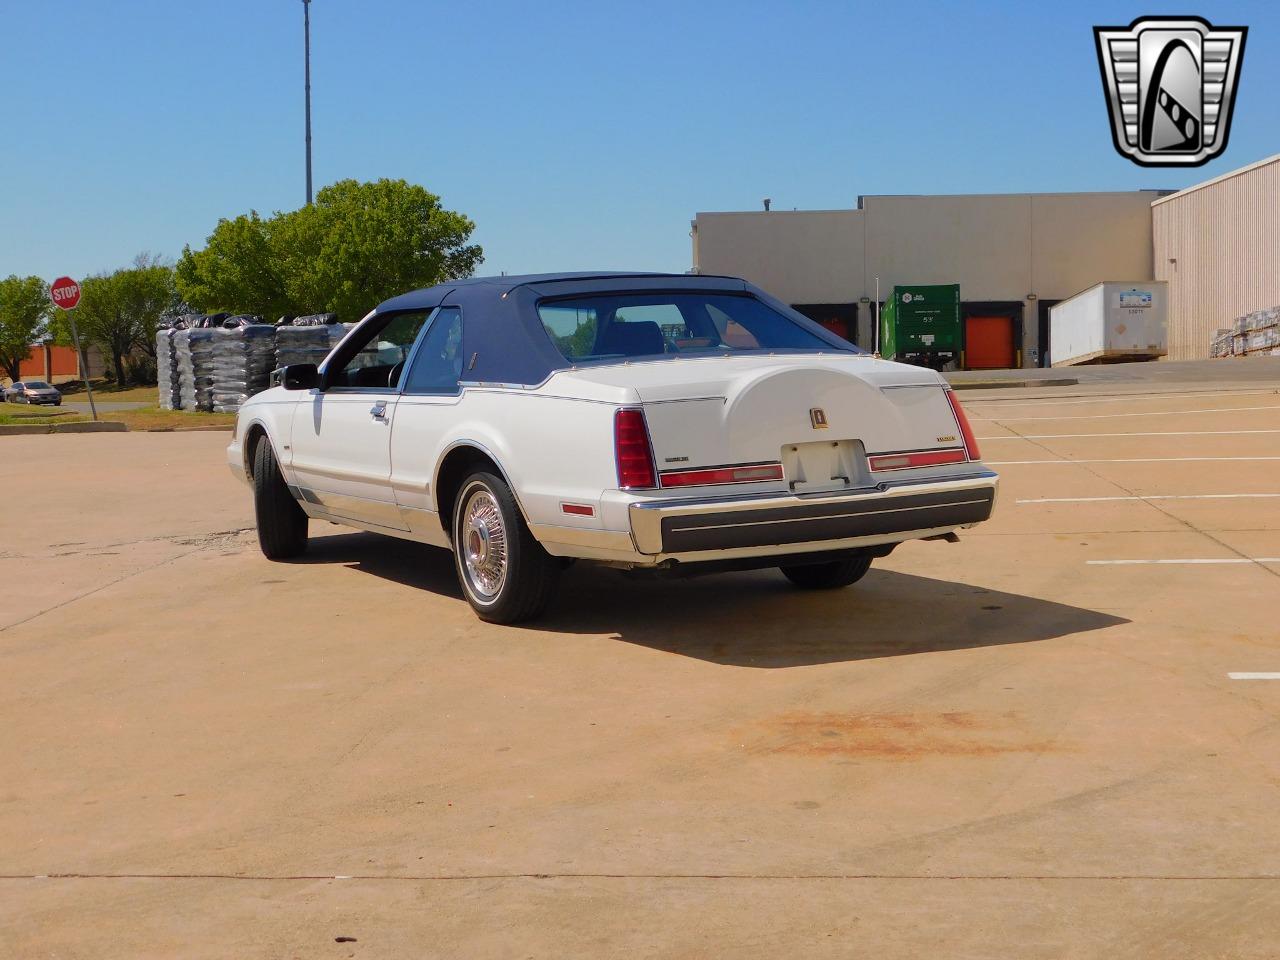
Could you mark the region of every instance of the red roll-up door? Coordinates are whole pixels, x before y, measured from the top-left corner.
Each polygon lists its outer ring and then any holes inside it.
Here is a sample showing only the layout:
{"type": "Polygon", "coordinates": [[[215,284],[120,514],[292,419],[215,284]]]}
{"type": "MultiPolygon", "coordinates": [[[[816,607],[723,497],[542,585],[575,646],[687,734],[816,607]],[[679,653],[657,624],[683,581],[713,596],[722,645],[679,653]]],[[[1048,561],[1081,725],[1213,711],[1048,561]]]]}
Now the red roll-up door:
{"type": "Polygon", "coordinates": [[[1015,365],[1014,322],[1010,316],[968,316],[965,321],[965,333],[966,339],[965,354],[967,369],[1009,369],[1015,365]]]}

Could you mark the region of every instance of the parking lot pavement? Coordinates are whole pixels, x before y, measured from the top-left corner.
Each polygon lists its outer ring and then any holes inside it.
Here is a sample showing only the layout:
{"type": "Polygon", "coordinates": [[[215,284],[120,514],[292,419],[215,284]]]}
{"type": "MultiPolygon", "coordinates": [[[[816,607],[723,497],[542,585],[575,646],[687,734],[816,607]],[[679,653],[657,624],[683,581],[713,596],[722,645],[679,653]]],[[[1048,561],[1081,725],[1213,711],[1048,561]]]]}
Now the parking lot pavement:
{"type": "Polygon", "coordinates": [[[0,542],[0,641],[8,682],[0,687],[0,944],[21,957],[759,956],[1273,958],[1280,933],[1280,828],[1273,813],[1280,774],[1280,681],[1232,680],[1228,674],[1280,672],[1280,432],[1280,384],[1252,382],[1247,391],[1171,383],[1121,402],[1108,381],[1063,389],[965,394],[985,456],[1003,476],[996,517],[955,544],[908,543],[847,591],[803,595],[769,571],[652,584],[577,565],[545,622],[517,629],[480,624],[459,596],[447,554],[325,525],[304,561],[272,565],[256,552],[249,495],[224,469],[221,434],[48,436],[4,441],[7,458],[39,458],[49,469],[8,478],[0,542]]]}

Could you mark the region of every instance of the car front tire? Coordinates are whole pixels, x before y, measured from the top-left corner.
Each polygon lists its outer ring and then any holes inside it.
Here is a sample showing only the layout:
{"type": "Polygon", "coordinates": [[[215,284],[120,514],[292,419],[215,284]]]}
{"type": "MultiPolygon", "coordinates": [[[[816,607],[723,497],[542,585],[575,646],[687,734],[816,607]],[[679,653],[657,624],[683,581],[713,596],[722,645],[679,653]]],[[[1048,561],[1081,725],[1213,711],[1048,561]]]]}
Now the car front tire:
{"type": "Polygon", "coordinates": [[[815,590],[840,588],[851,585],[863,578],[870,568],[872,561],[871,556],[856,556],[840,560],[817,564],[782,566],[778,569],[798,588],[815,590]]]}
{"type": "Polygon", "coordinates": [[[545,610],[554,594],[561,568],[560,564],[544,550],[525,524],[510,488],[500,477],[486,471],[469,474],[462,484],[455,502],[452,523],[452,539],[456,570],[466,599],[480,619],[498,624],[511,624],[536,618],[545,610]]]}
{"type": "Polygon", "coordinates": [[[258,440],[253,459],[253,486],[258,539],[262,553],[269,559],[282,560],[299,556],[305,551],[308,539],[308,517],[290,493],[281,473],[270,441],[264,436],[258,440]]]}

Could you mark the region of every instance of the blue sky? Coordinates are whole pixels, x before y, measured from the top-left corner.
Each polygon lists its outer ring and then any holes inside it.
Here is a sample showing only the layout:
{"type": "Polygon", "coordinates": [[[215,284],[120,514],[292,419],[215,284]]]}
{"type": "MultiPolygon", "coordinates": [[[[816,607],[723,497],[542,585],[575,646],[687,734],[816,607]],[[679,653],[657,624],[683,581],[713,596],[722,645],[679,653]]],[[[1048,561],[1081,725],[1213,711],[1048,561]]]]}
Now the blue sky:
{"type": "MultiPolygon", "coordinates": [[[[480,273],[602,268],[685,270],[690,266],[689,220],[697,210],[757,209],[764,195],[779,209],[848,207],[859,194],[1115,190],[1188,185],[1280,151],[1280,13],[1274,3],[1173,4],[751,2],[413,2],[409,0],[312,0],[314,167],[317,187],[341,178],[401,177],[424,185],[475,220],[487,259],[480,273]],[[1234,123],[1226,156],[1194,171],[1142,169],[1117,156],[1111,144],[1090,27],[1171,13],[1197,13],[1215,23],[1250,27],[1234,123]]],[[[199,248],[219,217],[294,208],[304,202],[301,0],[0,0],[0,80],[8,138],[0,148],[0,274],[81,275],[125,265],[141,250],[177,257],[185,243],[199,248]]]]}

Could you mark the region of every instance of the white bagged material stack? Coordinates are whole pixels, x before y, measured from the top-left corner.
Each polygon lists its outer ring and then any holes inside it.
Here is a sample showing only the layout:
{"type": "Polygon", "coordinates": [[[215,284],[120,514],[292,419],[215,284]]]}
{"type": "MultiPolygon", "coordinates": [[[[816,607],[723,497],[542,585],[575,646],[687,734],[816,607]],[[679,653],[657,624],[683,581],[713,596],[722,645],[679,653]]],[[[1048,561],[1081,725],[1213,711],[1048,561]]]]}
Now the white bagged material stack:
{"type": "Polygon", "coordinates": [[[1235,356],[1269,356],[1280,355],[1280,305],[1256,311],[1237,318],[1229,329],[1219,330],[1211,342],[1210,357],[1235,356]]]}
{"type": "Polygon", "coordinates": [[[213,341],[217,330],[209,328],[196,328],[178,331],[174,338],[177,355],[177,366],[179,377],[179,392],[181,409],[209,412],[213,409],[212,389],[213,385],[213,341]]]}
{"type": "Polygon", "coordinates": [[[164,328],[156,331],[156,350],[159,405],[162,409],[171,410],[180,409],[180,403],[176,352],[174,339],[178,331],[171,328],[164,328]]]}
{"type": "Polygon", "coordinates": [[[211,398],[213,411],[228,413],[237,412],[241,404],[251,396],[268,388],[271,372],[275,366],[275,352],[276,330],[274,326],[257,323],[229,326],[232,322],[255,318],[231,318],[225,327],[213,331],[212,352],[213,356],[211,398]]]}
{"type": "MultiPolygon", "coordinates": [[[[297,363],[313,363],[319,365],[353,325],[349,324],[312,322],[313,317],[298,317],[290,325],[282,325],[276,328],[276,366],[280,368],[297,363]]],[[[322,314],[315,317],[333,317],[333,314],[322,314]]]]}

